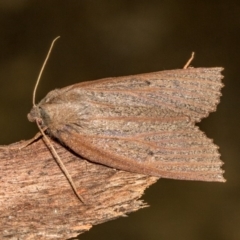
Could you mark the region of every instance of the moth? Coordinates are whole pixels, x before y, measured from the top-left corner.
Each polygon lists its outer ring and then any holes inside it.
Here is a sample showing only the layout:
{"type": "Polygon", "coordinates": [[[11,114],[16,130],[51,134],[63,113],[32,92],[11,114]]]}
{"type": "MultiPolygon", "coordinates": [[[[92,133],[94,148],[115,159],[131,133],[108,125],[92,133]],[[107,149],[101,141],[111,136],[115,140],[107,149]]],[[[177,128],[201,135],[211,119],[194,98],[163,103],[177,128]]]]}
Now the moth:
{"type": "Polygon", "coordinates": [[[183,69],[168,70],[143,74],[109,78],[79,83],[49,92],[38,104],[34,106],[28,115],[28,120],[38,122],[40,128],[46,130],[47,134],[59,140],[63,144],[85,159],[117,169],[131,172],[172,179],[209,181],[224,182],[222,164],[218,148],[195,124],[215,110],[221,95],[222,82],[221,67],[207,68],[187,68],[183,69]]]}

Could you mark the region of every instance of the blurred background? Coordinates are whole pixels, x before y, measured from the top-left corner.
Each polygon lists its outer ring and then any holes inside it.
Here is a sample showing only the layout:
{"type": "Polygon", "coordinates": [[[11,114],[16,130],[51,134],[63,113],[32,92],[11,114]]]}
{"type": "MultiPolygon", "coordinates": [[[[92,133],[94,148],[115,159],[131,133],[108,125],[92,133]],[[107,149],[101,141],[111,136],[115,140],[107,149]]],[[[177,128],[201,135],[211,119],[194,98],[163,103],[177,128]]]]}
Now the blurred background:
{"type": "Polygon", "coordinates": [[[151,207],[130,214],[128,218],[122,218],[96,226],[91,231],[81,235],[81,240],[106,239],[121,240],[125,239],[152,240],[200,240],[204,239],[219,240],[240,240],[240,234],[240,129],[239,125],[240,85],[240,1],[175,0],[167,1],[152,0],[142,1],[116,0],[112,1],[102,0],[95,1],[91,0],[48,1],[32,0],[0,0],[0,144],[9,144],[24,139],[30,139],[37,131],[35,124],[29,123],[26,116],[32,105],[32,92],[39,72],[52,40],[57,36],[61,36],[54,48],[41,80],[37,95],[37,101],[43,98],[50,90],[63,87],[78,82],[106,77],[128,75],[170,69],[182,68],[194,50],[196,54],[192,67],[210,67],[221,66],[225,68],[223,95],[217,110],[199,124],[201,129],[220,147],[221,158],[224,162],[226,183],[211,183],[168,180],[162,179],[148,189],[143,198],[151,207]]]}

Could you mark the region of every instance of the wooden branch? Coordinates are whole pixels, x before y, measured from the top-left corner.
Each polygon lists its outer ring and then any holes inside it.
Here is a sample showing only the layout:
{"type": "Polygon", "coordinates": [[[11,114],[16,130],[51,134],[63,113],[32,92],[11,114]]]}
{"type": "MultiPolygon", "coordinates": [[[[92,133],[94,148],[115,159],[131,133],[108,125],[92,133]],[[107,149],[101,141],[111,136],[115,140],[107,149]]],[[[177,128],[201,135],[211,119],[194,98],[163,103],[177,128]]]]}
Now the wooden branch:
{"type": "Polygon", "coordinates": [[[88,230],[94,225],[118,218],[132,212],[147,206],[143,201],[139,200],[146,188],[158,180],[158,178],[116,170],[100,165],[92,163],[82,159],[56,142],[51,141],[72,177],[81,195],[87,203],[87,206],[80,202],[73,192],[68,182],[43,141],[40,139],[26,147],[19,150],[21,146],[26,144],[26,142],[20,142],[7,146],[0,147],[0,167],[1,171],[0,182],[1,186],[0,191],[0,239],[45,239],[63,239],[74,237],[88,230]]]}

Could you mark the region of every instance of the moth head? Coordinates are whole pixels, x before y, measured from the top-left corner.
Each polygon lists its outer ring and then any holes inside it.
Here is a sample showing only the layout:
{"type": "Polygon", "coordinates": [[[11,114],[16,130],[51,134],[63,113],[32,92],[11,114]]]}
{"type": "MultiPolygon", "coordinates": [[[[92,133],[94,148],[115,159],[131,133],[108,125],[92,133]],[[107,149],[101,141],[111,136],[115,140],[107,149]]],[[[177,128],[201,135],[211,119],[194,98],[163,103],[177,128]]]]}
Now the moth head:
{"type": "Polygon", "coordinates": [[[36,105],[31,109],[30,113],[28,113],[27,117],[30,122],[36,122],[39,126],[43,128],[47,126],[49,121],[49,117],[47,113],[45,112],[43,108],[41,108],[41,105],[36,105]]]}
{"type": "Polygon", "coordinates": [[[35,105],[35,107],[34,105],[30,112],[27,116],[28,120],[31,122],[37,122],[35,121],[41,122],[40,120],[42,119],[41,115],[41,111],[39,107],[40,106],[35,105]]]}

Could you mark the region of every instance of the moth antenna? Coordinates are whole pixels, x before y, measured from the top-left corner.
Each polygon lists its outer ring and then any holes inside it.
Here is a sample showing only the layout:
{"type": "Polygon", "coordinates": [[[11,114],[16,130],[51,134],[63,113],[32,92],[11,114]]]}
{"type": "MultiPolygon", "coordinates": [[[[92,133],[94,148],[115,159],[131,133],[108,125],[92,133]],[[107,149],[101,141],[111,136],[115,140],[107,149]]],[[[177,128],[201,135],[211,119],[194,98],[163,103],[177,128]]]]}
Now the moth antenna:
{"type": "MultiPolygon", "coordinates": [[[[63,163],[60,158],[55,149],[44,132],[44,130],[40,125],[38,120],[36,120],[36,123],[43,137],[45,143],[50,149],[50,150],[58,164],[60,168],[65,175],[69,182],[74,192],[81,202],[82,201],[85,205],[84,199],[78,194],[77,189],[71,176],[63,163]]],[[[35,102],[36,92],[38,85],[44,69],[48,60],[53,47],[56,40],[60,38],[60,36],[57,36],[52,42],[49,50],[42,66],[40,71],[34,88],[33,95],[33,106],[36,106],[35,102]]]]}
{"type": "Polygon", "coordinates": [[[187,69],[191,63],[194,58],[195,53],[193,51],[190,58],[184,66],[183,69],[187,69]]]}
{"type": "Polygon", "coordinates": [[[33,106],[36,106],[35,102],[36,92],[40,79],[42,75],[42,73],[48,60],[53,47],[55,42],[57,42],[55,41],[61,37],[59,36],[55,38],[52,42],[49,50],[46,57],[44,62],[39,73],[34,89],[33,94],[33,106]]]}

